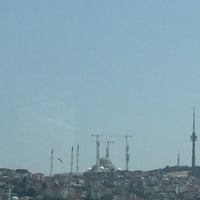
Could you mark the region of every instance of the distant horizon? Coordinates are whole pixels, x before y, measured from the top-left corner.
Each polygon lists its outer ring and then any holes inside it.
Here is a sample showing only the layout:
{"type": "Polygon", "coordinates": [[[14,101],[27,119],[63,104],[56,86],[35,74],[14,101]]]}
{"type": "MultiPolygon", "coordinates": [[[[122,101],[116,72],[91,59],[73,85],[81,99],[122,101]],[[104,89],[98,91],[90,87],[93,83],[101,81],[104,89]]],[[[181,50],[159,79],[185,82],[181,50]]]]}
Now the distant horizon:
{"type": "MultiPolygon", "coordinates": [[[[138,169],[133,170],[117,169],[113,171],[126,171],[133,172],[137,171],[148,172],[158,170],[163,170],[167,168],[178,168],[176,169],[180,168],[179,169],[183,168],[187,167],[185,168],[190,168],[190,169],[193,167],[185,165],[176,166],[178,165],[172,166],[166,165],[166,166],[162,168],[158,168],[146,170],[142,170],[138,169]]],[[[1,167],[0,170],[5,169],[12,170],[10,171],[15,170],[15,171],[18,170],[28,170],[28,172],[32,173],[30,174],[34,174],[41,173],[45,175],[43,176],[50,176],[50,172],[49,174],[46,174],[40,171],[36,172],[33,173],[32,171],[26,168],[18,168],[14,169],[6,168],[1,167]]],[[[87,172],[94,172],[101,173],[101,171],[98,172],[94,170],[91,170],[87,169],[87,170],[80,172],[76,173],[76,172],[71,173],[70,171],[68,172],[57,173],[53,173],[53,177],[54,175],[65,174],[81,174],[87,172]]],[[[195,168],[200,168],[200,166],[195,166],[195,168]]]]}

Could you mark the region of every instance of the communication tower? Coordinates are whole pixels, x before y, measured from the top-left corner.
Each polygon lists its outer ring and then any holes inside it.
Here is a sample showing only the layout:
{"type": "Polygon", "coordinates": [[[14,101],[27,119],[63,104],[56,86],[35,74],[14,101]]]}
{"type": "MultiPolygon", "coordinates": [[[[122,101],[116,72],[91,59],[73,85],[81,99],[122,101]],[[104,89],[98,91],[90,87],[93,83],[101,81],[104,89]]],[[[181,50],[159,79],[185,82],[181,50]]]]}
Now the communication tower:
{"type": "Polygon", "coordinates": [[[192,144],[192,169],[196,168],[195,167],[195,142],[197,141],[197,137],[195,131],[195,108],[193,105],[193,130],[191,138],[192,144]]]}

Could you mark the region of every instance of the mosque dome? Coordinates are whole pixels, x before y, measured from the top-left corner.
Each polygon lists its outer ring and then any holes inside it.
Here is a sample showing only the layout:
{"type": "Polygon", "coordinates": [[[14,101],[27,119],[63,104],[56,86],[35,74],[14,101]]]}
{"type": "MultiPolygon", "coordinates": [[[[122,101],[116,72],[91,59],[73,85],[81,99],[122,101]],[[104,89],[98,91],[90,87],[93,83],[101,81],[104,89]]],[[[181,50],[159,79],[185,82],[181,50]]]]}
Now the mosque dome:
{"type": "MultiPolygon", "coordinates": [[[[103,171],[107,171],[116,170],[116,168],[112,163],[110,159],[105,157],[101,157],[103,158],[100,158],[99,162],[100,166],[99,164],[100,168],[99,169],[103,171]]],[[[97,168],[97,167],[95,164],[92,168],[92,170],[96,170],[97,168]]]]}

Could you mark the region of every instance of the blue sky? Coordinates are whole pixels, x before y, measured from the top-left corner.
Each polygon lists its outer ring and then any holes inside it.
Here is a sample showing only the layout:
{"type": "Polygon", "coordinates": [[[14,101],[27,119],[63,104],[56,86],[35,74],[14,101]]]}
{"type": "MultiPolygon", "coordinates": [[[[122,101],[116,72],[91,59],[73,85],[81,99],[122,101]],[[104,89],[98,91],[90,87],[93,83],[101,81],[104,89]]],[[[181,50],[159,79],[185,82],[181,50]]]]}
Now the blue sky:
{"type": "MultiPolygon", "coordinates": [[[[90,134],[111,134],[100,138],[102,142],[100,150],[101,157],[105,155],[105,141],[110,139],[115,141],[111,144],[110,155],[113,164],[121,168],[125,167],[124,149],[126,139],[115,136],[129,134],[133,136],[129,141],[130,149],[130,159],[129,168],[133,170],[137,169],[146,170],[176,165],[178,151],[181,157],[180,161],[182,165],[191,165],[191,147],[190,136],[192,132],[192,106],[196,105],[196,127],[197,137],[199,132],[200,94],[200,69],[199,65],[200,39],[200,1],[190,1],[130,1],[107,0],[95,1],[90,0],[31,1],[21,0],[17,1],[0,1],[0,8],[0,115],[0,132],[1,138],[0,167],[17,168],[26,168],[33,172],[42,172],[49,175],[50,169],[50,151],[54,147],[54,156],[62,158],[64,164],[54,161],[54,173],[70,171],[70,146],[80,144],[80,171],[84,171],[95,163],[95,139],[90,134]]],[[[200,148],[197,140],[197,164],[200,165],[200,148]]]]}

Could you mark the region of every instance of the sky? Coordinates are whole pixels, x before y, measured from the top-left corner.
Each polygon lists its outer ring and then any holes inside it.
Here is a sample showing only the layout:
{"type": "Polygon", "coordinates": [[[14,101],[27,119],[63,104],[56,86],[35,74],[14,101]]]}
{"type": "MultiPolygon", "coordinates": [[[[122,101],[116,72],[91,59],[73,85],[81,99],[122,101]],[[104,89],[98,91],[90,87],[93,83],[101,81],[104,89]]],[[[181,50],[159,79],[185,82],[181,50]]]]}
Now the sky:
{"type": "Polygon", "coordinates": [[[200,2],[196,0],[191,1],[183,0],[168,1],[152,0],[143,1],[139,0],[103,0],[99,1],[89,0],[61,0],[57,1],[47,0],[40,1],[15,0],[0,1],[0,137],[0,168],[8,168],[13,169],[24,168],[34,173],[39,172],[49,175],[50,171],[50,156],[52,147],[54,151],[54,164],[53,173],[70,172],[70,161],[71,147],[79,144],[80,150],[79,171],[83,172],[96,163],[96,138],[91,134],[100,134],[100,157],[105,157],[106,141],[111,140],[115,142],[110,145],[110,158],[114,166],[125,169],[125,134],[133,136],[128,140],[130,155],[129,170],[149,170],[176,165],[179,152],[181,165],[191,165],[192,144],[190,138],[192,131],[192,110],[194,104],[196,109],[196,131],[198,139],[196,146],[196,164],[200,165],[199,133],[200,129],[200,38],[200,2]],[[61,158],[63,163],[59,162],[56,158],[61,158]]]}

